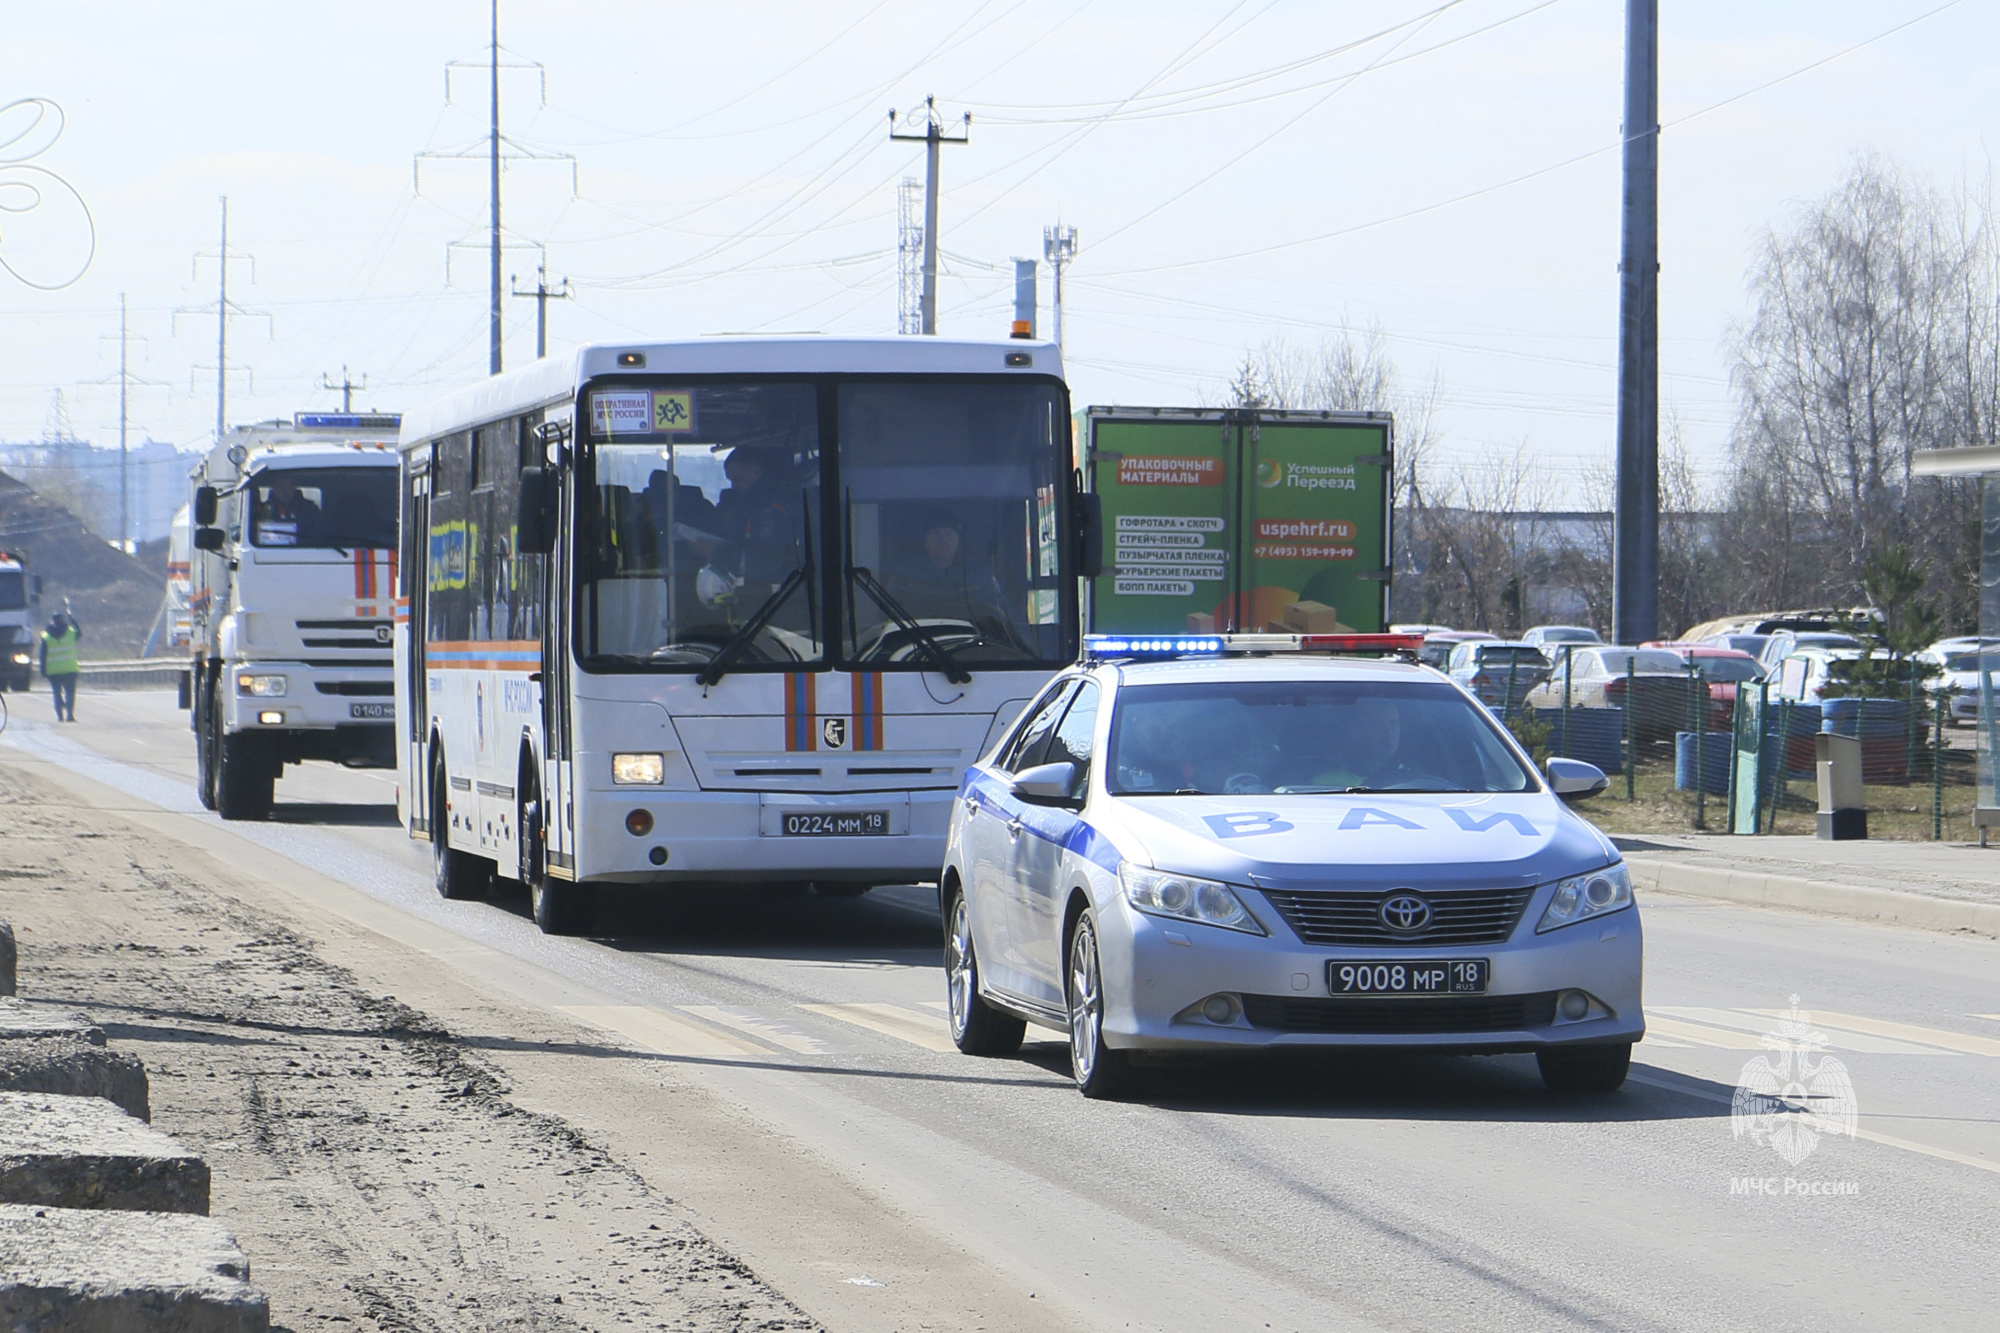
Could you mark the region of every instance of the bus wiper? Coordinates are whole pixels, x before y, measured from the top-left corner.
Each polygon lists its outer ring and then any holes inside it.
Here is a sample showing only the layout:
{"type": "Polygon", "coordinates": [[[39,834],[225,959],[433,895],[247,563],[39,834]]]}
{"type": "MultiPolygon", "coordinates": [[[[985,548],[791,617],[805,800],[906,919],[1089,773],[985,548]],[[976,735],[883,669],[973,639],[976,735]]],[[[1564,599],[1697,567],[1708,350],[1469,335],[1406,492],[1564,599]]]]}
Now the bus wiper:
{"type": "Polygon", "coordinates": [[[888,613],[902,631],[910,636],[923,654],[952,684],[963,685],[971,682],[972,676],[951,654],[930,630],[914,619],[909,613],[880,583],[866,567],[851,565],[849,569],[850,579],[859,586],[888,613]]]}
{"type": "Polygon", "coordinates": [[[703,687],[713,686],[723,677],[729,664],[761,633],[789,597],[806,579],[805,565],[794,568],[760,605],[755,612],[715,654],[696,678],[703,687]]]}

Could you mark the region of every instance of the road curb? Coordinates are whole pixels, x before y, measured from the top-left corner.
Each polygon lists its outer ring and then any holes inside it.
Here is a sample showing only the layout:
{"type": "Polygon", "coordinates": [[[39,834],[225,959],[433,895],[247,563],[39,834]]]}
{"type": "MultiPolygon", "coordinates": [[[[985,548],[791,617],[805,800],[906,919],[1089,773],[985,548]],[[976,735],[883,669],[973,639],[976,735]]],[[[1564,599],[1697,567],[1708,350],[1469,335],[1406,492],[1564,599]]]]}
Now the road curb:
{"type": "Polygon", "coordinates": [[[2000,904],[1964,900],[1794,876],[1718,868],[1628,854],[1627,865],[1636,887],[1667,893],[1710,898],[1751,905],[1840,916],[1859,920],[1947,932],[1969,932],[2000,939],[2000,904]]]}

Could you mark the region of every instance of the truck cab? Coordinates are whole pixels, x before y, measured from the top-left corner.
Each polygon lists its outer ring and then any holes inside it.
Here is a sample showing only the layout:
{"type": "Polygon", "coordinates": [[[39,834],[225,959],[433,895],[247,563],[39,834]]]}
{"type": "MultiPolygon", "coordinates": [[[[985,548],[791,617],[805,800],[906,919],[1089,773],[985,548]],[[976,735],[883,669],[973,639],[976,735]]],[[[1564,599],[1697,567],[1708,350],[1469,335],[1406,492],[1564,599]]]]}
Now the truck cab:
{"type": "Polygon", "coordinates": [[[0,551],[0,686],[19,692],[29,690],[35,662],[35,618],[40,599],[41,578],[28,572],[26,555],[11,551],[0,551]]]}
{"type": "Polygon", "coordinates": [[[191,724],[197,738],[201,800],[227,819],[261,819],[272,805],[274,783],[286,765],[317,759],[357,767],[393,767],[392,615],[397,553],[398,417],[381,414],[301,414],[294,419],[238,428],[191,473],[189,587],[191,724]]]}

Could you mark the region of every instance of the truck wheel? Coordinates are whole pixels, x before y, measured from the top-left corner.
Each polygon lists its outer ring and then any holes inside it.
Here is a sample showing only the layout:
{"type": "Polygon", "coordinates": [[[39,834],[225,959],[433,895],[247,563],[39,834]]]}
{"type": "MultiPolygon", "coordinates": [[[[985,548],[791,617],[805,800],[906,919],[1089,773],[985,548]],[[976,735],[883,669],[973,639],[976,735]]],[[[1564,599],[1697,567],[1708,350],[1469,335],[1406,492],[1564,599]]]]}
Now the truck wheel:
{"type": "Polygon", "coordinates": [[[490,892],[492,874],[490,862],[450,847],[449,835],[448,774],[441,754],[432,764],[432,807],[431,830],[434,859],[434,884],[440,896],[448,900],[463,901],[483,900],[490,892]]]}
{"type": "Polygon", "coordinates": [[[273,804],[275,773],[274,757],[265,736],[252,733],[237,733],[223,736],[219,745],[210,747],[217,753],[215,784],[215,809],[225,820],[258,820],[267,816],[273,804]]]}
{"type": "Polygon", "coordinates": [[[203,807],[212,810],[216,809],[216,761],[213,731],[215,708],[214,688],[210,686],[202,689],[196,694],[196,706],[193,712],[193,723],[197,752],[196,784],[198,797],[203,807]]]}

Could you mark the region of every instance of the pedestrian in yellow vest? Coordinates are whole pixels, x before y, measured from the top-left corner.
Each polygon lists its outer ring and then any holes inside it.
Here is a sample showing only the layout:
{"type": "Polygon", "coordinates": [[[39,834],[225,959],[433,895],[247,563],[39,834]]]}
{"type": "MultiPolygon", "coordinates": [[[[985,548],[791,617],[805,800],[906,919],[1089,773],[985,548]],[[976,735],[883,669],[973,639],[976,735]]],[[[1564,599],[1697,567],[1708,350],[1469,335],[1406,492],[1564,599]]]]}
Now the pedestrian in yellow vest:
{"type": "Polygon", "coordinates": [[[67,612],[57,613],[40,637],[41,668],[51,687],[57,720],[75,722],[74,705],[79,668],[78,643],[81,637],[79,625],[67,612]]]}

